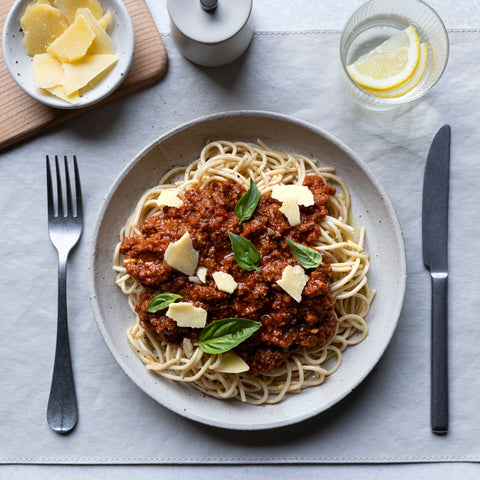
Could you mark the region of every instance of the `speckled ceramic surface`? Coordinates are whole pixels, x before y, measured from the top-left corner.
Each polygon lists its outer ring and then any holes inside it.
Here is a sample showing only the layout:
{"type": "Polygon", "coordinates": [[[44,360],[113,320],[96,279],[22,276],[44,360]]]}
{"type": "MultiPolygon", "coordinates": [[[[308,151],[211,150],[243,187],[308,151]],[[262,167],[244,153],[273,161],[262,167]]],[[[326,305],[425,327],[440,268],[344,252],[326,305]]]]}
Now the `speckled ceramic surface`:
{"type": "Polygon", "coordinates": [[[16,0],[5,21],[2,40],[4,60],[12,77],[21,88],[29,95],[44,104],[55,108],[68,109],[82,108],[96,103],[102,100],[112,93],[121,84],[129,69],[133,58],[135,43],[134,28],[129,13],[121,0],[99,0],[105,12],[109,8],[113,14],[107,31],[113,42],[115,53],[118,57],[118,61],[96,85],[84,93],[79,104],[71,104],[47,93],[36,87],[33,81],[33,58],[26,53],[23,41],[23,34],[21,30],[20,20],[27,6],[33,0],[16,0]]]}
{"type": "Polygon", "coordinates": [[[89,284],[92,307],[100,331],[107,346],[121,368],[143,391],[166,407],[182,415],[205,424],[240,430],[270,428],[295,423],[322,412],[346,396],[365,378],[381,357],[393,334],[401,311],[406,283],[406,262],[403,238],[395,212],[383,188],[354,153],[335,138],[315,126],[278,114],[245,111],[221,113],[195,120],[164,135],[148,146],[131,161],[113,184],[104,201],[94,230],[89,258],[89,284]],[[185,165],[196,159],[204,143],[214,139],[253,141],[260,139],[271,146],[312,156],[322,165],[333,165],[351,188],[353,217],[356,224],[367,226],[366,246],[371,256],[370,285],[378,291],[367,318],[370,330],[366,341],[345,351],[341,368],[322,385],[288,397],[280,403],[272,406],[249,406],[237,401],[222,401],[207,397],[188,386],[160,378],[147,371],[131,350],[124,332],[135,319],[127,304],[127,299],[116,285],[111,262],[120,229],[142,193],[156,183],[169,168],[179,165],[185,165]]]}

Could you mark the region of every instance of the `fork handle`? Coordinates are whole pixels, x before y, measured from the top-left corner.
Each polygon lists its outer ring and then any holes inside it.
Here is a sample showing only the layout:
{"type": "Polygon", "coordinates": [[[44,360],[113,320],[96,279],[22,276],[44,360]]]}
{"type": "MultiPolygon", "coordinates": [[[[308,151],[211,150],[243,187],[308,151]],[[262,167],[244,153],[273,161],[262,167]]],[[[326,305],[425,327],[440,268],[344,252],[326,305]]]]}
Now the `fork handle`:
{"type": "Polygon", "coordinates": [[[49,425],[54,431],[64,434],[70,432],[75,426],[77,422],[78,414],[76,395],[73,376],[69,342],[67,312],[67,285],[66,268],[68,255],[63,257],[59,254],[58,271],[58,309],[57,332],[56,347],[53,374],[47,409],[47,420],[49,425]]]}

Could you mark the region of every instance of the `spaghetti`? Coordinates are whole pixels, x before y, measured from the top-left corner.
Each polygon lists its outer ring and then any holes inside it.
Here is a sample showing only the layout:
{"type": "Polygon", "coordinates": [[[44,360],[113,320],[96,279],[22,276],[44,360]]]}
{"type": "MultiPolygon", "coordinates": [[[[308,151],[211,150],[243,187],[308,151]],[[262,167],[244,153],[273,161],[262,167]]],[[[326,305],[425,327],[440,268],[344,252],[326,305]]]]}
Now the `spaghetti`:
{"type": "Polygon", "coordinates": [[[330,291],[334,300],[335,314],[338,319],[338,328],[328,344],[314,347],[303,347],[291,353],[282,365],[256,375],[245,373],[222,373],[217,370],[222,360],[222,354],[214,355],[205,353],[186,337],[181,344],[168,343],[151,329],[143,328],[138,320],[127,329],[127,337],[137,355],[147,368],[165,378],[188,383],[208,395],[223,399],[234,398],[250,404],[278,403],[288,393],[297,393],[304,389],[321,384],[340,367],[343,352],[347,347],[362,342],[367,335],[368,330],[365,318],[375,293],[369,286],[367,279],[369,257],[363,246],[365,233],[364,227],[357,229],[348,223],[351,199],[348,188],[332,167],[321,168],[304,156],[271,149],[262,143],[254,144],[237,142],[217,141],[206,144],[197,160],[187,167],[173,169],[160,180],[159,185],[145,192],[120,233],[120,241],[115,250],[113,261],[117,284],[128,297],[129,306],[134,312],[145,286],[128,274],[120,253],[122,238],[138,235],[146,218],[163,213],[156,200],[162,191],[175,189],[179,196],[190,189],[201,189],[216,181],[240,184],[247,190],[251,178],[262,194],[269,193],[276,184],[303,184],[306,175],[318,175],[329,185],[335,186],[336,193],[328,198],[326,205],[328,213],[320,224],[320,234],[313,246],[324,253],[333,271],[330,291]]]}

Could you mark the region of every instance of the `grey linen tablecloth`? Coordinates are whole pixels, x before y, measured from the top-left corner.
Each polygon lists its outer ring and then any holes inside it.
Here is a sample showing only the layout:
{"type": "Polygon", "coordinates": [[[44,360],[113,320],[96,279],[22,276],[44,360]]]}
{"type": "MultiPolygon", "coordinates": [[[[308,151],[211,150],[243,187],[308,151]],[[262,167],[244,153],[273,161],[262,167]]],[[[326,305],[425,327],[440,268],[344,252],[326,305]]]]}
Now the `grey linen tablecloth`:
{"type": "Polygon", "coordinates": [[[90,112],[29,142],[3,152],[0,158],[1,249],[4,284],[1,293],[3,340],[1,344],[0,461],[4,463],[278,463],[332,463],[480,461],[480,439],[478,435],[480,383],[476,372],[480,273],[477,249],[480,227],[476,217],[480,194],[477,187],[480,103],[474,78],[479,78],[478,60],[471,54],[480,47],[480,31],[450,31],[451,55],[446,75],[426,99],[411,109],[384,113],[365,111],[345,96],[338,74],[338,32],[257,33],[247,54],[230,66],[216,69],[200,69],[179,55],[169,35],[163,36],[171,59],[168,74],[158,85],[90,112]],[[269,110],[292,115],[315,124],[338,137],[361,156],[386,189],[396,209],[404,232],[408,261],[408,283],[403,311],[393,341],[374,370],[354,392],[327,412],[297,425],[263,432],[237,432],[208,427],[183,418],[158,405],[135,386],[119,369],[99,336],[89,305],[86,265],[90,237],[103,197],[114,179],[132,157],[154,138],[183,122],[208,113],[237,109],[269,110]],[[434,134],[445,122],[452,125],[451,199],[450,204],[450,349],[451,431],[444,438],[431,434],[429,422],[429,360],[430,282],[421,257],[421,197],[425,159],[434,134]],[[44,167],[44,154],[76,154],[79,158],[85,201],[85,229],[83,239],[72,256],[69,271],[69,311],[72,353],[80,412],[79,423],[74,433],[63,438],[50,431],[44,419],[53,362],[56,316],[56,254],[47,236],[44,167]]]}

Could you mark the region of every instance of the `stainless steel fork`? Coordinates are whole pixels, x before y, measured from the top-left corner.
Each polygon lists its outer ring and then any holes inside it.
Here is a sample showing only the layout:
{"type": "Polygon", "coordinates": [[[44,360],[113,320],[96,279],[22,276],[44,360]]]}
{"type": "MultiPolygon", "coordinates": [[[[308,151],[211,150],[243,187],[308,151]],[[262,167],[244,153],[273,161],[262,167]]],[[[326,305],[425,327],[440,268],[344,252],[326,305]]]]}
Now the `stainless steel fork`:
{"type": "Polygon", "coordinates": [[[47,194],[48,200],[48,229],[50,238],[58,253],[58,306],[57,335],[55,356],[51,387],[47,410],[47,421],[51,428],[58,433],[68,433],[74,428],[77,422],[78,414],[69,343],[67,312],[67,262],[70,251],[77,243],[81,235],[83,219],[81,187],[76,157],[73,158],[74,181],[70,182],[69,163],[66,155],[64,159],[65,189],[62,185],[61,169],[59,159],[55,155],[53,176],[48,155],[46,161],[47,194]]]}

